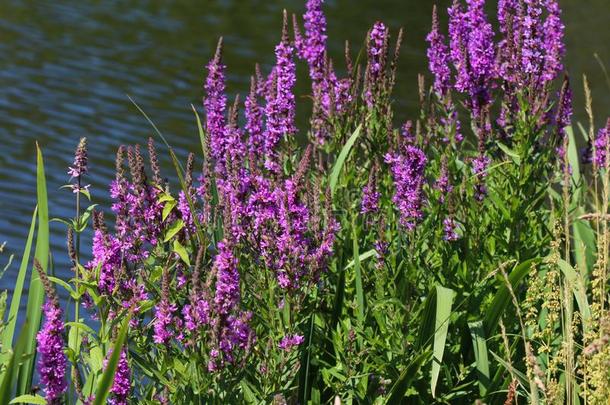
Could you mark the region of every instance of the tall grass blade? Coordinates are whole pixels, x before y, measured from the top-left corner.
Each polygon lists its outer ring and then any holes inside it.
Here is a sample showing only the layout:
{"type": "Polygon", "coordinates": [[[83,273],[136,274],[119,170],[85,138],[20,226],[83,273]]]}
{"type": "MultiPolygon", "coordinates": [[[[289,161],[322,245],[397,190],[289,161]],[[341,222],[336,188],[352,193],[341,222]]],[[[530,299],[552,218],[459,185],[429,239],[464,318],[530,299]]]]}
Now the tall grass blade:
{"type": "MultiPolygon", "coordinates": [[[[42,306],[44,298],[44,291],[39,277],[35,271],[32,271],[28,296],[28,300],[26,310],[26,318],[28,325],[27,331],[24,336],[25,342],[24,353],[29,356],[25,359],[20,368],[18,386],[18,395],[23,395],[29,393],[34,370],[36,343],[36,335],[40,325],[42,316],[42,306]]],[[[49,220],[47,190],[43,157],[42,152],[37,143],[37,184],[38,228],[35,253],[35,257],[39,262],[44,272],[46,272],[48,267],[49,253],[49,220]]]]}
{"type": "Polygon", "coordinates": [[[575,298],[582,318],[585,324],[586,325],[591,318],[591,310],[588,301],[586,291],[582,277],[571,265],[562,259],[558,259],[557,263],[564,276],[572,290],[575,298]]]}
{"type": "Polygon", "coordinates": [[[487,346],[483,328],[483,321],[477,321],[468,323],[472,340],[473,348],[475,356],[476,368],[478,376],[479,390],[481,396],[486,396],[490,381],[490,371],[487,346]]]}
{"type": "Polygon", "coordinates": [[[191,107],[194,113],[196,119],[198,131],[199,136],[202,150],[202,154],[204,158],[204,159],[208,159],[208,157],[206,151],[205,132],[203,128],[201,120],[197,111],[193,105],[191,103],[191,107]]]}
{"type": "Polygon", "coordinates": [[[8,353],[8,362],[4,363],[6,367],[4,371],[3,378],[0,384],[0,405],[4,405],[9,403],[10,398],[12,398],[12,392],[14,388],[14,384],[19,368],[18,364],[23,355],[25,343],[24,337],[27,332],[28,326],[27,319],[26,322],[23,326],[18,338],[17,342],[13,351],[8,353]]]}
{"type": "Polygon", "coordinates": [[[355,221],[352,227],[353,233],[353,246],[355,281],[356,298],[357,306],[357,318],[361,325],[365,324],[364,323],[365,306],[364,298],[364,294],[362,280],[362,275],[359,256],[359,250],[357,230],[356,226],[355,221]]]}
{"type": "Polygon", "coordinates": [[[404,403],[404,396],[410,386],[411,381],[417,376],[419,370],[424,363],[430,356],[432,352],[430,351],[425,351],[414,358],[411,361],[403,371],[400,376],[390,389],[386,404],[391,405],[404,403]]]}
{"type": "MultiPolygon", "coordinates": [[[[491,336],[493,335],[501,317],[511,299],[510,293],[508,287],[502,282],[491,304],[483,321],[484,329],[484,336],[491,336]]],[[[511,272],[508,278],[513,290],[516,290],[517,285],[521,282],[530,271],[533,265],[541,261],[541,258],[532,258],[516,265],[511,272]]]]}
{"type": "Polygon", "coordinates": [[[359,125],[347,141],[343,147],[332,169],[329,181],[331,195],[334,195],[338,180],[339,176],[347,158],[354,144],[358,138],[361,132],[361,125],[359,125]]]}
{"type": "Polygon", "coordinates": [[[31,224],[18,273],[17,279],[16,279],[7,320],[6,328],[3,335],[2,346],[4,348],[12,347],[14,332],[16,326],[22,294],[29,262],[36,223],[36,218],[38,209],[36,207],[33,213],[31,224]]]}
{"type": "Polygon", "coordinates": [[[431,389],[433,397],[435,397],[435,391],[441,367],[445,347],[454,295],[454,291],[450,289],[440,286],[436,286],[436,293],[435,327],[434,337],[433,352],[433,359],[431,375],[431,389]]]}
{"type": "Polygon", "coordinates": [[[127,335],[129,327],[129,323],[131,316],[127,316],[123,321],[119,334],[112,349],[112,353],[109,359],[105,370],[100,379],[96,390],[95,399],[92,405],[101,405],[106,404],[106,400],[110,392],[114,379],[120,357],[127,335]]]}
{"type": "Polygon", "coordinates": [[[419,322],[420,326],[415,345],[415,350],[422,350],[425,346],[429,344],[434,333],[435,318],[436,307],[437,301],[436,297],[437,293],[437,289],[435,288],[430,291],[423,304],[423,311],[419,322]]]}

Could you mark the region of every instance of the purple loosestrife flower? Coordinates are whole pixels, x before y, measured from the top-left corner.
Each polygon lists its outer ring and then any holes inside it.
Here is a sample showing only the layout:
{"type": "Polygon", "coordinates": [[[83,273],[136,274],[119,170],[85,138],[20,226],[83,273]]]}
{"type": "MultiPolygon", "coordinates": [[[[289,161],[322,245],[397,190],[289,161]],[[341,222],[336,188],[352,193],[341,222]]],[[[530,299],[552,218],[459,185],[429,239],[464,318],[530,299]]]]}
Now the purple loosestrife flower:
{"type": "Polygon", "coordinates": [[[604,168],[608,166],[608,154],[610,146],[609,142],[610,140],[610,118],[608,118],[606,127],[600,129],[594,143],[593,161],[595,169],[604,168]]]}
{"type": "Polygon", "coordinates": [[[387,58],[387,48],[389,32],[386,26],[381,22],[376,22],[371,29],[367,45],[368,56],[368,60],[365,83],[365,92],[364,96],[367,107],[372,108],[375,104],[375,99],[379,96],[379,92],[383,87],[383,83],[385,78],[385,74],[387,58]]]}
{"type": "Polygon", "coordinates": [[[225,126],[225,115],[227,99],[225,92],[225,79],[224,72],[225,66],[222,62],[222,37],[219,41],[214,58],[210,61],[207,67],[208,73],[205,85],[206,96],[204,99],[204,104],[206,115],[206,128],[210,138],[211,152],[213,157],[218,160],[224,158],[225,148],[225,142],[224,138],[225,126]]]}
{"type": "Polygon", "coordinates": [[[304,342],[304,338],[302,335],[294,334],[288,334],[283,337],[278,345],[279,348],[284,351],[289,352],[295,347],[300,345],[304,342]]]}
{"type": "Polygon", "coordinates": [[[156,344],[167,344],[173,335],[172,331],[170,329],[174,322],[174,314],[177,310],[177,306],[168,302],[167,300],[163,299],[155,308],[155,313],[154,332],[153,339],[156,344]]]}
{"type": "Polygon", "coordinates": [[[453,5],[448,9],[449,19],[450,57],[457,72],[456,81],[454,86],[459,92],[464,92],[468,89],[470,81],[466,48],[468,41],[468,23],[462,8],[458,0],[454,0],[453,5]]]}
{"type": "Polygon", "coordinates": [[[380,194],[377,189],[376,169],[373,169],[369,177],[369,180],[367,184],[364,188],[362,193],[361,210],[361,214],[376,213],[379,209],[379,204],[380,194]]]}
{"type": "Polygon", "coordinates": [[[88,164],[87,147],[87,143],[86,138],[82,137],[80,140],[75,153],[75,157],[74,162],[72,167],[69,167],[68,174],[73,178],[83,177],[82,176],[88,173],[88,164]]]}
{"type": "Polygon", "coordinates": [[[523,3],[519,0],[499,0],[498,7],[498,13],[499,29],[503,36],[498,45],[498,74],[504,81],[514,84],[518,83],[521,78],[519,74],[522,68],[520,51],[521,45],[521,34],[523,31],[521,25],[523,18],[523,3]]]}
{"type": "Polygon", "coordinates": [[[439,30],[439,25],[436,4],[433,8],[432,30],[426,38],[429,45],[427,52],[430,72],[434,75],[434,89],[438,96],[442,98],[446,95],[450,88],[451,72],[449,68],[449,51],[445,42],[445,38],[439,30]]]}
{"type": "Polygon", "coordinates": [[[327,38],[326,31],[326,19],[322,9],[323,0],[308,0],[306,4],[306,12],[303,16],[305,31],[305,36],[302,49],[302,56],[308,63],[310,76],[315,86],[324,79],[326,67],[325,55],[326,53],[326,42],[327,38]]]}
{"type": "Polygon", "coordinates": [[[473,168],[473,174],[477,177],[475,185],[475,199],[478,201],[482,201],[487,194],[487,189],[485,185],[485,179],[487,176],[487,169],[491,161],[489,157],[488,157],[483,154],[481,154],[472,160],[473,168]]]}
{"type": "Polygon", "coordinates": [[[254,76],[251,80],[251,88],[249,96],[245,99],[245,111],[246,121],[245,128],[248,133],[248,143],[249,153],[254,157],[258,157],[263,155],[264,151],[263,122],[263,109],[259,106],[256,88],[257,84],[254,76]]]}
{"type": "Polygon", "coordinates": [[[453,188],[450,182],[449,175],[447,167],[446,159],[444,157],[441,167],[440,174],[435,184],[435,187],[440,193],[439,203],[444,203],[447,195],[452,192],[453,188]]]}
{"type": "Polygon", "coordinates": [[[468,105],[473,117],[479,117],[482,108],[491,102],[489,91],[496,73],[496,67],[495,46],[493,40],[494,33],[491,25],[488,21],[484,11],[484,0],[467,0],[468,9],[465,13],[457,0],[449,10],[450,55],[457,72],[455,87],[458,91],[469,94],[468,105]]]}
{"type": "Polygon", "coordinates": [[[411,120],[407,120],[401,127],[401,134],[404,140],[405,141],[409,144],[414,144],[416,140],[416,137],[413,131],[413,123],[411,120]]]}
{"type": "Polygon", "coordinates": [[[46,319],[42,328],[37,335],[37,350],[40,356],[38,364],[38,370],[41,382],[44,387],[45,397],[48,404],[58,404],[62,403],[62,397],[67,388],[67,384],[65,376],[67,368],[67,361],[63,350],[64,346],[64,340],[63,336],[64,332],[63,314],[56,299],[47,298],[47,300],[43,307],[44,314],[46,319]]]}
{"type": "Polygon", "coordinates": [[[385,161],[389,164],[395,187],[395,193],[392,199],[400,214],[400,224],[408,230],[413,230],[418,220],[422,218],[423,214],[421,210],[422,201],[424,197],[422,188],[425,182],[424,173],[425,167],[427,160],[423,152],[418,148],[412,145],[407,145],[402,154],[386,154],[385,161]]]}
{"type": "Polygon", "coordinates": [[[108,403],[112,405],[127,405],[131,387],[131,372],[128,361],[126,351],[124,348],[121,352],[112,387],[110,391],[113,395],[112,397],[108,399],[108,403]]]}
{"type": "Polygon", "coordinates": [[[480,109],[490,102],[489,90],[495,74],[495,48],[493,40],[494,33],[491,25],[487,20],[484,10],[485,0],[467,0],[468,8],[465,18],[469,25],[468,46],[467,44],[468,60],[470,69],[469,76],[470,81],[469,86],[469,94],[472,98],[471,102],[472,112],[474,116],[478,116],[480,109]]]}
{"type": "Polygon", "coordinates": [[[167,268],[164,268],[162,276],[162,283],[161,300],[155,307],[154,331],[153,338],[154,342],[158,344],[167,344],[174,335],[171,328],[174,323],[174,314],[177,310],[177,306],[170,302],[170,287],[169,272],[167,268]]]}
{"type": "Polygon", "coordinates": [[[218,252],[215,258],[214,265],[216,277],[214,304],[217,312],[222,315],[226,315],[232,311],[238,304],[240,300],[240,276],[237,268],[238,262],[227,242],[223,241],[218,243],[218,252]]]}
{"type": "Polygon", "coordinates": [[[524,15],[522,21],[520,21],[522,29],[521,63],[523,71],[531,77],[533,81],[541,76],[541,70],[544,61],[543,44],[543,37],[542,10],[540,6],[540,0],[524,0],[524,15]]]}
{"type": "Polygon", "coordinates": [[[265,138],[265,152],[267,153],[268,163],[275,166],[278,163],[272,161],[276,146],[284,136],[293,135],[297,130],[295,126],[295,111],[296,105],[293,90],[296,80],[296,67],[293,59],[294,47],[290,44],[287,31],[287,20],[285,12],[284,15],[284,23],[281,42],[275,47],[276,63],[274,70],[274,80],[275,86],[273,95],[266,105],[265,112],[267,123],[265,138]]]}
{"type": "Polygon", "coordinates": [[[444,232],[443,240],[451,242],[459,239],[459,235],[456,231],[457,226],[453,218],[449,217],[448,217],[443,220],[444,232]]]}
{"type": "Polygon", "coordinates": [[[564,25],[561,20],[561,12],[557,0],[546,0],[545,2],[548,14],[543,26],[544,36],[543,40],[544,56],[544,66],[542,74],[542,78],[543,82],[551,81],[556,78],[559,73],[563,68],[562,59],[565,52],[565,46],[563,42],[564,25]]]}
{"type": "Polygon", "coordinates": [[[93,256],[92,261],[88,263],[87,268],[94,274],[99,265],[99,273],[98,290],[103,294],[112,295],[117,283],[116,278],[116,273],[121,269],[121,244],[118,239],[105,233],[104,230],[98,228],[94,232],[92,250],[93,256]]]}
{"type": "Polygon", "coordinates": [[[182,311],[185,321],[185,326],[189,331],[193,331],[200,327],[209,323],[210,315],[210,306],[209,302],[205,299],[198,297],[193,296],[191,299],[191,303],[184,306],[182,311]]]}
{"type": "Polygon", "coordinates": [[[571,124],[571,118],[573,114],[572,97],[572,93],[569,82],[569,79],[566,77],[559,96],[559,105],[557,108],[557,112],[556,123],[558,131],[561,136],[565,136],[565,128],[571,124]]]}
{"type": "Polygon", "coordinates": [[[81,181],[83,176],[88,173],[88,169],[87,144],[86,138],[82,137],[79,142],[79,143],[75,152],[75,156],[73,166],[69,167],[68,173],[71,177],[71,179],[75,179],[76,181],[71,187],[74,193],[78,193],[82,190],[88,190],[89,185],[82,186],[81,181]]]}

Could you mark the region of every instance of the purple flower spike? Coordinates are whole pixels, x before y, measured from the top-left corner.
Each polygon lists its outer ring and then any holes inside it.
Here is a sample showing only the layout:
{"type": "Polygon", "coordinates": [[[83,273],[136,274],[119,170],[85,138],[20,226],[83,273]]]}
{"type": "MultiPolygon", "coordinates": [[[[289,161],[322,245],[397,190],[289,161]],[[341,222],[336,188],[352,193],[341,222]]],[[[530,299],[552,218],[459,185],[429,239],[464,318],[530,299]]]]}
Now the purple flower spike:
{"type": "Polygon", "coordinates": [[[486,171],[491,161],[490,158],[482,154],[473,159],[472,165],[473,163],[473,174],[477,177],[475,185],[475,199],[478,201],[482,201],[487,194],[487,189],[485,185],[485,178],[488,176],[486,171]]]}
{"type": "Polygon", "coordinates": [[[379,209],[379,204],[380,194],[377,188],[377,179],[376,166],[371,173],[369,180],[367,184],[364,188],[362,193],[361,210],[361,214],[376,213],[379,209]]]}
{"type": "Polygon", "coordinates": [[[220,159],[224,156],[225,148],[224,142],[225,120],[225,115],[227,99],[225,92],[225,78],[224,71],[225,67],[222,63],[222,39],[220,37],[214,58],[209,63],[207,67],[208,73],[205,85],[206,96],[204,99],[204,104],[206,115],[206,128],[210,137],[211,149],[212,156],[216,159],[220,159]]]}
{"type": "Polygon", "coordinates": [[[67,384],[65,374],[67,367],[67,361],[64,352],[64,340],[63,336],[64,330],[63,314],[61,309],[55,299],[48,299],[43,307],[45,318],[46,320],[42,328],[37,335],[37,350],[40,356],[38,364],[38,370],[41,382],[44,387],[45,397],[48,404],[58,404],[62,403],[62,397],[67,388],[67,384]]]}
{"type": "Polygon", "coordinates": [[[548,15],[544,23],[543,28],[544,33],[543,46],[545,54],[544,57],[544,68],[542,74],[542,79],[544,82],[553,81],[563,69],[562,59],[565,52],[565,46],[563,42],[564,25],[561,20],[561,12],[557,0],[546,0],[545,4],[548,11],[548,15]]]}
{"type": "Polygon", "coordinates": [[[218,253],[215,259],[214,265],[217,276],[216,287],[216,291],[214,299],[215,306],[218,313],[224,315],[228,314],[239,302],[240,298],[240,278],[237,267],[237,260],[234,256],[230,248],[226,242],[218,242],[218,253]]]}
{"type": "Polygon", "coordinates": [[[83,136],[80,140],[75,153],[75,157],[74,162],[72,167],[69,167],[68,173],[72,178],[76,178],[81,177],[88,172],[87,142],[83,136]]]}
{"type": "Polygon", "coordinates": [[[276,64],[270,78],[273,92],[268,96],[265,111],[267,124],[264,147],[267,157],[265,164],[267,168],[273,171],[279,170],[275,157],[275,147],[284,136],[289,136],[295,134],[297,130],[295,124],[295,112],[296,106],[295,97],[293,91],[296,80],[296,67],[293,59],[294,47],[289,43],[287,24],[287,16],[284,10],[284,19],[281,42],[275,47],[276,60],[276,64]]]}
{"type": "Polygon", "coordinates": [[[127,405],[131,388],[131,373],[125,349],[123,349],[120,356],[111,391],[115,395],[107,400],[110,405],[127,405]]]}
{"type": "Polygon", "coordinates": [[[606,127],[600,129],[594,143],[595,148],[594,153],[593,159],[594,167],[598,169],[607,167],[608,163],[607,155],[608,153],[610,134],[610,118],[608,118],[606,127]]]}
{"type": "Polygon", "coordinates": [[[308,62],[310,77],[315,84],[323,80],[325,73],[325,66],[326,42],[327,38],[326,31],[326,19],[322,9],[323,0],[308,0],[306,4],[306,12],[303,16],[305,31],[304,45],[302,49],[302,57],[308,62]]]}
{"type": "Polygon", "coordinates": [[[261,156],[264,152],[263,121],[263,112],[258,103],[257,90],[257,83],[254,77],[251,80],[251,91],[245,102],[245,109],[246,123],[245,128],[248,133],[248,144],[249,152],[254,156],[261,156]]]}
{"type": "Polygon", "coordinates": [[[430,72],[434,75],[435,79],[434,84],[434,89],[439,97],[444,97],[448,92],[450,85],[451,73],[449,67],[449,61],[448,48],[445,42],[445,38],[439,30],[438,18],[436,5],[434,5],[433,12],[432,29],[426,38],[429,45],[427,52],[430,72]]]}
{"type": "Polygon", "coordinates": [[[444,230],[444,234],[443,239],[450,242],[455,241],[459,239],[459,235],[456,231],[457,226],[453,218],[449,217],[446,217],[443,222],[444,230]]]}
{"type": "Polygon", "coordinates": [[[424,173],[425,167],[427,160],[423,152],[418,148],[408,144],[402,154],[386,154],[385,161],[390,165],[395,187],[395,193],[392,200],[400,213],[400,224],[408,230],[412,230],[415,228],[417,221],[423,217],[423,213],[421,209],[423,197],[423,192],[422,188],[425,182],[424,173]]]}
{"type": "Polygon", "coordinates": [[[370,109],[375,103],[375,99],[378,95],[378,91],[381,87],[385,74],[387,58],[387,47],[389,32],[388,28],[381,22],[376,22],[373,26],[370,32],[367,46],[368,54],[368,61],[366,75],[365,93],[364,96],[366,104],[370,109]]]}
{"type": "Polygon", "coordinates": [[[295,347],[301,345],[304,341],[304,337],[301,335],[294,335],[288,334],[283,337],[278,345],[279,348],[287,352],[289,352],[295,347]]]}

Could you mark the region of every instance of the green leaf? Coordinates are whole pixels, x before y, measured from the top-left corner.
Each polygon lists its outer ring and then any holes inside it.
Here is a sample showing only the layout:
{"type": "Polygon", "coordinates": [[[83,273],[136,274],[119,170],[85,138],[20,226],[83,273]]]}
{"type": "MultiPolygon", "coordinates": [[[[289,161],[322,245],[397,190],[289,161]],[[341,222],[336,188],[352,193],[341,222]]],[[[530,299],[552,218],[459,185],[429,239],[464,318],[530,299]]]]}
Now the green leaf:
{"type": "Polygon", "coordinates": [[[105,370],[98,384],[93,405],[102,405],[106,403],[106,399],[110,392],[120,357],[127,335],[129,327],[129,323],[131,316],[129,315],[124,321],[118,336],[113,347],[111,355],[109,359],[105,370]]]}
{"type": "Polygon", "coordinates": [[[91,216],[97,204],[93,204],[87,207],[87,208],[80,217],[79,219],[79,223],[75,225],[75,231],[78,233],[82,232],[86,227],[89,219],[91,216]]]}
{"type": "Polygon", "coordinates": [[[18,365],[22,358],[26,341],[25,341],[24,337],[27,333],[29,326],[27,318],[21,330],[16,343],[14,351],[8,351],[8,361],[1,363],[6,366],[0,386],[0,405],[8,404],[9,399],[12,397],[12,392],[14,388],[14,382],[19,371],[18,365]]]}
{"type": "Polygon", "coordinates": [[[14,285],[10,308],[6,326],[3,335],[2,344],[2,348],[6,350],[12,347],[12,343],[20,306],[23,289],[31,252],[31,249],[36,222],[37,208],[35,208],[32,218],[30,227],[17,278],[14,285]]]}
{"type": "Polygon", "coordinates": [[[498,141],[499,142],[496,142],[499,148],[507,154],[513,161],[516,165],[520,165],[521,163],[521,158],[518,153],[511,149],[509,147],[498,141]]]}
{"type": "MultiPolygon", "coordinates": [[[[375,256],[376,252],[374,248],[370,250],[365,252],[359,255],[358,258],[359,262],[361,263],[374,256],[375,256]]],[[[355,264],[355,260],[351,259],[345,267],[346,270],[354,266],[355,264]]]]}
{"type": "Polygon", "coordinates": [[[581,188],[580,186],[581,182],[580,158],[572,126],[567,126],[565,130],[569,140],[567,154],[568,160],[571,170],[572,181],[577,188],[574,191],[572,198],[576,201],[580,200],[581,188]]]}
{"type": "Polygon", "coordinates": [[[425,351],[413,359],[411,361],[405,368],[397,380],[390,389],[388,398],[386,404],[394,405],[395,404],[403,404],[404,396],[410,386],[411,382],[416,376],[423,363],[429,358],[432,352],[430,351],[425,351]]]}
{"type": "MultiPolygon", "coordinates": [[[[573,240],[574,238],[573,248],[574,256],[579,270],[583,276],[586,282],[588,280],[588,276],[592,271],[597,256],[595,234],[589,222],[589,221],[577,219],[573,221],[573,240]]],[[[580,214],[584,213],[584,210],[580,209],[575,214],[580,214]]]]}
{"type": "Polygon", "coordinates": [[[558,259],[557,263],[570,287],[571,287],[584,323],[587,324],[591,317],[591,313],[587,298],[586,291],[582,277],[571,265],[562,259],[558,259]]]}
{"type": "Polygon", "coordinates": [[[11,404],[25,403],[30,404],[42,405],[46,405],[46,399],[39,395],[33,395],[25,394],[27,395],[22,395],[13,399],[10,403],[11,404]]]}
{"type": "Polygon", "coordinates": [[[331,195],[334,195],[340,173],[349,154],[353,146],[360,134],[362,125],[359,125],[347,141],[343,147],[332,169],[329,181],[331,195]]]}
{"type": "MultiPolygon", "coordinates": [[[[27,355],[33,354],[24,360],[20,368],[17,394],[22,395],[30,392],[31,384],[34,368],[36,345],[36,335],[40,325],[42,316],[42,308],[44,297],[43,287],[37,272],[33,269],[31,277],[26,310],[26,317],[29,326],[24,337],[25,341],[24,353],[27,355]]],[[[38,261],[45,272],[47,271],[49,252],[49,220],[47,190],[43,157],[42,152],[37,143],[37,178],[38,224],[37,239],[35,253],[35,257],[38,261]]]]}
{"type": "Polygon", "coordinates": [[[205,159],[209,158],[206,155],[205,136],[205,132],[204,132],[200,117],[195,108],[191,103],[191,106],[194,113],[196,119],[199,136],[203,155],[205,159]]]}
{"type": "Polygon", "coordinates": [[[50,276],[48,276],[48,279],[54,283],[60,285],[74,298],[76,298],[76,291],[66,282],[56,277],[50,276]]]}
{"type": "Polygon", "coordinates": [[[490,381],[490,372],[487,347],[483,327],[483,321],[477,321],[468,323],[472,340],[478,378],[480,396],[486,396],[490,381]]]}
{"type": "Polygon", "coordinates": [[[178,240],[174,240],[173,245],[173,251],[178,254],[183,261],[189,266],[190,266],[190,262],[188,253],[186,249],[178,240]]]}
{"type": "Polygon", "coordinates": [[[438,381],[439,374],[445,347],[454,295],[454,291],[450,289],[440,286],[436,286],[436,306],[434,339],[433,352],[434,356],[433,359],[431,375],[431,390],[434,398],[436,385],[438,381]]]}
{"type": "Polygon", "coordinates": [[[167,242],[173,237],[181,230],[185,227],[184,223],[182,219],[179,219],[172,223],[172,225],[167,229],[163,242],[167,242]]]}
{"type": "Polygon", "coordinates": [[[353,232],[352,236],[353,240],[353,246],[355,281],[356,298],[357,306],[357,318],[361,325],[364,325],[364,315],[365,311],[364,304],[365,306],[361,270],[359,256],[359,251],[357,229],[355,222],[353,220],[352,228],[353,232]]]}
{"type": "Polygon", "coordinates": [[[166,219],[173,209],[177,204],[178,203],[174,200],[170,200],[172,201],[167,201],[164,206],[162,214],[162,221],[165,221],[166,219]]]}
{"type": "MultiPolygon", "coordinates": [[[[490,307],[486,310],[486,315],[483,322],[484,326],[484,336],[490,336],[494,335],[495,330],[502,315],[509,303],[511,299],[510,293],[503,279],[490,307]]],[[[533,265],[541,261],[541,258],[531,258],[515,266],[508,277],[508,278],[513,290],[516,290],[517,285],[521,282],[530,271],[533,265]]]]}
{"type": "Polygon", "coordinates": [[[417,334],[417,339],[415,345],[415,350],[421,350],[430,343],[434,332],[436,306],[437,298],[436,300],[437,289],[435,288],[430,291],[423,304],[423,309],[421,317],[419,331],[417,334]]]}

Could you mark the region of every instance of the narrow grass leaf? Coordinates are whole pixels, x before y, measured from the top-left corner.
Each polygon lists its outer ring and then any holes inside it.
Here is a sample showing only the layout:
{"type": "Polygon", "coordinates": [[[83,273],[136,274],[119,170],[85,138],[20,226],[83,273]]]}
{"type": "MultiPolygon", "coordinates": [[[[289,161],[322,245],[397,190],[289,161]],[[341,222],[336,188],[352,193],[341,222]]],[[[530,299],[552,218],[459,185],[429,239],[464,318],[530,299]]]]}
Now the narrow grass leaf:
{"type": "Polygon", "coordinates": [[[487,393],[490,381],[490,371],[486,339],[484,333],[482,321],[476,321],[474,322],[469,322],[468,324],[472,341],[475,358],[475,363],[478,377],[479,389],[479,393],[483,398],[487,393]]]}
{"type": "Polygon", "coordinates": [[[583,320],[586,324],[591,318],[591,311],[588,302],[584,282],[581,275],[568,263],[562,259],[558,259],[557,263],[565,278],[572,290],[581,314],[583,320]]]}
{"type": "Polygon", "coordinates": [[[350,152],[354,144],[358,138],[361,132],[361,125],[359,125],[347,141],[343,147],[332,169],[329,181],[331,193],[331,195],[335,195],[334,194],[341,171],[350,152]]]}
{"type": "Polygon", "coordinates": [[[434,398],[439,375],[446,343],[449,323],[454,295],[454,291],[450,289],[440,286],[436,286],[436,293],[435,329],[434,336],[433,352],[434,356],[432,365],[431,378],[431,390],[434,398]]]}
{"type": "Polygon", "coordinates": [[[46,405],[47,402],[46,402],[45,398],[39,395],[35,395],[25,394],[27,395],[22,395],[13,399],[10,403],[11,404],[17,404],[22,403],[29,404],[42,405],[46,405]]]}
{"type": "Polygon", "coordinates": [[[109,359],[105,370],[101,377],[96,390],[95,399],[92,405],[101,405],[106,404],[106,399],[110,393],[120,357],[127,335],[129,327],[129,323],[131,316],[127,316],[123,321],[119,334],[112,349],[112,353],[109,359]]]}
{"type": "MultiPolygon", "coordinates": [[[[44,298],[44,293],[41,281],[33,267],[31,277],[26,310],[26,317],[29,326],[24,337],[25,341],[24,353],[30,356],[24,360],[19,370],[18,395],[23,395],[30,392],[31,385],[34,368],[36,344],[36,336],[41,322],[42,314],[42,306],[44,298]]],[[[38,227],[35,254],[36,258],[45,272],[47,271],[49,255],[49,220],[47,190],[43,157],[41,150],[37,143],[37,185],[38,227]]]]}
{"type": "MultiPolygon", "coordinates": [[[[484,326],[484,336],[492,336],[494,333],[500,319],[511,299],[510,293],[507,286],[502,282],[487,312],[483,322],[484,326]]],[[[540,262],[541,258],[532,258],[516,265],[508,276],[509,281],[514,291],[517,286],[525,277],[530,271],[533,265],[540,262]]]]}
{"type": "Polygon", "coordinates": [[[364,298],[364,294],[362,280],[362,275],[359,256],[359,248],[358,241],[357,228],[354,220],[352,228],[353,232],[353,246],[355,281],[356,298],[357,308],[357,318],[361,325],[365,324],[364,323],[364,304],[365,306],[364,298]]]}
{"type": "Polygon", "coordinates": [[[18,316],[24,284],[28,267],[35,228],[36,222],[37,208],[35,208],[32,218],[30,227],[26,243],[14,288],[6,326],[3,334],[2,347],[4,348],[8,348],[12,347],[14,333],[18,316]]]}
{"type": "Polygon", "coordinates": [[[421,367],[430,356],[432,352],[430,351],[426,351],[413,358],[403,371],[397,380],[390,389],[386,404],[391,405],[404,403],[404,396],[414,378],[416,378],[421,367]]]}

